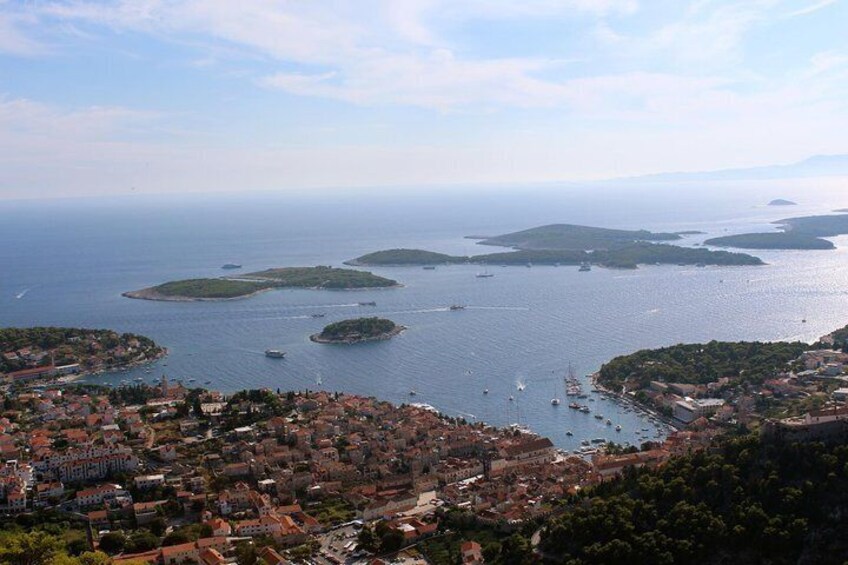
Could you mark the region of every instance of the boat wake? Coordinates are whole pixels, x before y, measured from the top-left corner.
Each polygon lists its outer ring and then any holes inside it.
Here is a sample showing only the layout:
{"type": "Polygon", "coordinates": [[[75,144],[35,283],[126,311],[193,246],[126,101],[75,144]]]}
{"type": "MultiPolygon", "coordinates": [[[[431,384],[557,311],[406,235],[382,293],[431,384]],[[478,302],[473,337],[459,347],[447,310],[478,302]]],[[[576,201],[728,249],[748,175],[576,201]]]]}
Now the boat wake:
{"type": "Polygon", "coordinates": [[[16,295],[16,299],[20,299],[24,298],[29,291],[30,289],[28,288],[26,289],[25,289],[16,295]]]}

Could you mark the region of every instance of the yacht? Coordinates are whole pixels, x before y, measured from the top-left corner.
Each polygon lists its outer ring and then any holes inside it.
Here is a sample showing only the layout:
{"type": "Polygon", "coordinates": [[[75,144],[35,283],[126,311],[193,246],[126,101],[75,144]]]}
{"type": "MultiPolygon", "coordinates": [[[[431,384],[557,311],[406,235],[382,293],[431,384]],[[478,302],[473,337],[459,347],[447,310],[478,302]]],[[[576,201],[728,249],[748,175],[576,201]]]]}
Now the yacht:
{"type": "Polygon", "coordinates": [[[579,272],[586,272],[591,271],[591,264],[585,262],[580,265],[579,269],[579,272]]]}
{"type": "Polygon", "coordinates": [[[281,359],[285,357],[286,352],[280,350],[274,349],[269,349],[265,351],[265,356],[270,358],[281,359]]]}
{"type": "Polygon", "coordinates": [[[485,268],[483,273],[478,273],[476,274],[476,278],[489,278],[494,277],[494,273],[489,273],[487,269],[486,270],[485,268]]]}
{"type": "Polygon", "coordinates": [[[583,405],[582,407],[581,405],[580,411],[584,413],[589,413],[590,411],[589,407],[585,405],[583,405]]]}
{"type": "Polygon", "coordinates": [[[622,426],[620,425],[616,425],[615,427],[615,431],[618,432],[620,432],[622,430],[622,426]]]}
{"type": "Polygon", "coordinates": [[[572,409],[579,410],[581,409],[581,405],[575,402],[572,402],[567,406],[572,409]]]}
{"type": "Polygon", "coordinates": [[[607,419],[605,423],[608,426],[612,425],[612,423],[610,419],[607,419]]]}
{"type": "Polygon", "coordinates": [[[490,392],[489,391],[488,389],[484,389],[483,392],[484,395],[486,395],[490,392]]]}
{"type": "Polygon", "coordinates": [[[561,402],[559,398],[552,398],[550,402],[552,404],[550,405],[556,406],[560,405],[561,402]]]}

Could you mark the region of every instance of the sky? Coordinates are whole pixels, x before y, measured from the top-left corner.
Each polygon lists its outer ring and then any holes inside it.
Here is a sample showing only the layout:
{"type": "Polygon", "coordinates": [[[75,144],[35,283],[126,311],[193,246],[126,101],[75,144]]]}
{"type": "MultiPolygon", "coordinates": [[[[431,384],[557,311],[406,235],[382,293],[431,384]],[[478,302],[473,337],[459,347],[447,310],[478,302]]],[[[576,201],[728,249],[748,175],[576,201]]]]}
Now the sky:
{"type": "Polygon", "coordinates": [[[330,187],[392,187],[530,183],[597,179],[672,171],[695,171],[793,162],[815,154],[848,153],[848,0],[221,0],[0,0],[0,198],[23,198],[255,190],[297,190],[330,187]]]}

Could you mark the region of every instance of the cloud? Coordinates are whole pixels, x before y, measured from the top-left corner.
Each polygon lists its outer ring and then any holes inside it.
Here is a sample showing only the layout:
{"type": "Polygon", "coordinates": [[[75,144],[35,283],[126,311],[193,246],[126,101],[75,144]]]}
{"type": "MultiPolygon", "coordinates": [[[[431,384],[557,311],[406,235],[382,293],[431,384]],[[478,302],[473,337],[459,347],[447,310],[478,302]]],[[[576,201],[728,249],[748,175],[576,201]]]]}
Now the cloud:
{"type": "Polygon", "coordinates": [[[787,17],[795,17],[808,15],[833,5],[837,3],[840,0],[821,0],[802,8],[791,12],[787,14],[787,17]]]}

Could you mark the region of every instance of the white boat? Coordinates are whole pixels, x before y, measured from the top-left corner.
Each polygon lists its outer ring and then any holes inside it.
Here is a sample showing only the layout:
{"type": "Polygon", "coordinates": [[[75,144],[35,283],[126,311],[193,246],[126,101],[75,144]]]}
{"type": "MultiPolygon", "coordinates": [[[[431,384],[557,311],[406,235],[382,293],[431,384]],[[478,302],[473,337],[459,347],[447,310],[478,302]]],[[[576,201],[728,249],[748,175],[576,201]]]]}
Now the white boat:
{"type": "Polygon", "coordinates": [[[489,391],[488,389],[484,389],[483,392],[484,395],[486,395],[490,392],[489,391]]]}
{"type": "Polygon", "coordinates": [[[560,405],[561,401],[557,398],[554,398],[550,400],[551,405],[556,406],[560,405]]]}
{"type": "Polygon", "coordinates": [[[285,357],[286,352],[279,350],[273,349],[269,349],[265,351],[265,356],[271,358],[280,359],[285,357]]]}
{"type": "Polygon", "coordinates": [[[616,424],[615,429],[616,432],[620,432],[622,429],[621,425],[617,425],[616,424]]]}

